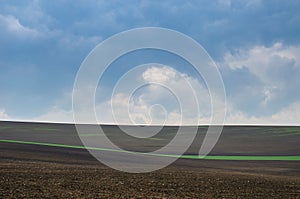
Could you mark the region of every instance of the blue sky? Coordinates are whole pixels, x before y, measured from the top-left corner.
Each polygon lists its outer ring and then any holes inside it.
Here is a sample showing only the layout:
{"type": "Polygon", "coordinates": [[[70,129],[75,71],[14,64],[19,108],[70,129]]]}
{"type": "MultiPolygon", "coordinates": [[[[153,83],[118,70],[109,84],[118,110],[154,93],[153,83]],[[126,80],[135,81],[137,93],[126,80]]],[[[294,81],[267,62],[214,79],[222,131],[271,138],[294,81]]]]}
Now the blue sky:
{"type": "MultiPolygon", "coordinates": [[[[98,43],[117,33],[133,28],[152,26],[174,29],[192,37],[204,47],[218,65],[224,81],[227,97],[227,111],[226,123],[245,124],[299,124],[300,118],[300,24],[300,1],[294,1],[226,0],[212,1],[25,1],[0,1],[0,120],[24,120],[68,122],[72,121],[72,88],[76,74],[83,60],[98,43]]],[[[108,93],[119,76],[120,67],[125,67],[124,72],[134,65],[156,61],[171,67],[149,66],[134,77],[145,77],[149,72],[166,75],[173,74],[171,81],[180,82],[179,76],[183,74],[189,76],[193,82],[193,73],[186,64],[170,55],[155,51],[129,55],[127,61],[120,59],[111,70],[107,72],[103,90],[99,95],[97,100],[100,114],[106,110],[110,100],[108,93]],[[176,75],[171,68],[177,68],[176,75]],[[142,57],[140,62],[135,60],[142,57]]],[[[141,92],[138,97],[144,100],[141,106],[133,107],[138,110],[142,107],[166,100],[166,96],[161,96],[155,100],[141,92]]],[[[106,123],[111,122],[111,117],[103,118],[106,123]]],[[[126,99],[121,91],[117,96],[126,99]]],[[[137,116],[137,120],[146,121],[137,116]]],[[[158,112],[156,120],[160,121],[158,112]]],[[[195,82],[196,87],[202,84],[195,82]]]]}

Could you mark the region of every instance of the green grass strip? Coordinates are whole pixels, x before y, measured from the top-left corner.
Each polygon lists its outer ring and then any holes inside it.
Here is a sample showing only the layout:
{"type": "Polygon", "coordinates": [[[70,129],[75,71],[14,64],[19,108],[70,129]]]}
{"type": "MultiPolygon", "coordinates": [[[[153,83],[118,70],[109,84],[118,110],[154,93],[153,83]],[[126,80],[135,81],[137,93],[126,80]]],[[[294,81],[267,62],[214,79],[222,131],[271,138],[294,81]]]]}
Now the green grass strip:
{"type": "Polygon", "coordinates": [[[134,154],[147,155],[165,157],[171,157],[189,159],[196,159],[217,160],[231,160],[250,161],[300,161],[300,156],[209,156],[187,155],[181,155],[162,154],[148,153],[136,152],[121,150],[109,149],[105,148],[93,147],[89,147],[74,145],[58,144],[54,143],[36,142],[25,141],[15,140],[0,140],[0,142],[9,143],[27,144],[32,145],[48,146],[55,147],[71,148],[76,149],[82,149],[95,150],[102,151],[117,152],[134,154]]]}

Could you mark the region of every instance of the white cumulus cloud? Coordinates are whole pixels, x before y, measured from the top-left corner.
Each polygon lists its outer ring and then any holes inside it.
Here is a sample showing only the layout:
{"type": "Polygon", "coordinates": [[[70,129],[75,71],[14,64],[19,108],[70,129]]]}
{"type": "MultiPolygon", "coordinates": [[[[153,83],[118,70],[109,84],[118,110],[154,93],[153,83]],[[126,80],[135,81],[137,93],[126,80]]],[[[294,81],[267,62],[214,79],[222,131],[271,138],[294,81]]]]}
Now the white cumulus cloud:
{"type": "Polygon", "coordinates": [[[6,113],[5,109],[0,109],[0,120],[6,120],[10,119],[9,115],[6,113]]]}
{"type": "MultiPolygon", "coordinates": [[[[149,85],[136,95],[120,91],[114,95],[111,99],[98,105],[97,110],[99,121],[108,121],[112,119],[112,112],[109,110],[111,106],[115,117],[113,121],[107,123],[139,124],[196,124],[201,121],[208,123],[210,119],[210,99],[208,91],[200,84],[198,80],[184,73],[179,72],[172,68],[167,66],[160,67],[156,66],[149,67],[140,74],[144,83],[149,85]]],[[[138,76],[137,79],[141,79],[138,76]]]]}
{"type": "Polygon", "coordinates": [[[15,17],[11,15],[0,15],[0,25],[1,29],[20,36],[27,36],[34,37],[39,35],[39,32],[36,30],[32,28],[27,27],[21,24],[19,20],[15,17]]]}
{"type": "Polygon", "coordinates": [[[297,102],[283,108],[278,112],[268,116],[252,116],[238,110],[234,110],[234,109],[229,110],[225,121],[225,124],[233,124],[237,125],[246,124],[270,125],[300,125],[300,103],[298,102],[297,102]]]}
{"type": "Polygon", "coordinates": [[[227,81],[230,82],[232,77],[234,80],[227,88],[227,90],[232,104],[240,105],[239,107],[235,107],[236,110],[255,113],[258,115],[268,114],[269,116],[279,111],[290,104],[295,103],[300,101],[299,89],[300,83],[299,79],[300,69],[300,46],[286,46],[279,42],[278,42],[270,46],[255,46],[249,49],[242,49],[238,50],[234,53],[227,53],[224,57],[224,61],[219,65],[223,66],[222,70],[227,70],[227,81]]]}
{"type": "MultiPolygon", "coordinates": [[[[202,86],[198,80],[186,74],[167,66],[151,66],[140,72],[135,78],[140,79],[146,83],[158,83],[142,89],[138,94],[132,95],[125,90],[121,90],[114,94],[111,99],[100,102],[95,106],[95,110],[99,123],[114,124],[112,123],[123,124],[167,124],[171,125],[182,124],[209,124],[211,119],[210,110],[210,97],[207,89],[202,86]],[[184,105],[184,110],[179,109],[183,107],[177,106],[175,98],[164,88],[160,86],[160,84],[172,90],[180,100],[181,105],[184,105]],[[190,89],[196,93],[194,93],[199,104],[200,111],[198,114],[195,102],[193,100],[193,95],[190,89]],[[185,119],[181,121],[183,116],[185,119]]],[[[228,100],[227,110],[227,115],[225,120],[225,124],[275,124],[300,125],[300,102],[295,102],[282,107],[277,112],[267,115],[262,116],[252,115],[237,108],[233,101],[228,100]]],[[[50,111],[34,119],[40,121],[73,122],[73,114],[71,110],[65,110],[54,106],[50,111]]],[[[262,88],[267,98],[262,99],[266,104],[273,97],[271,88],[262,88]]],[[[87,120],[83,123],[90,123],[87,115],[87,120]]],[[[83,118],[88,113],[82,112],[83,118]]],[[[131,83],[136,80],[130,78],[131,83]]]]}

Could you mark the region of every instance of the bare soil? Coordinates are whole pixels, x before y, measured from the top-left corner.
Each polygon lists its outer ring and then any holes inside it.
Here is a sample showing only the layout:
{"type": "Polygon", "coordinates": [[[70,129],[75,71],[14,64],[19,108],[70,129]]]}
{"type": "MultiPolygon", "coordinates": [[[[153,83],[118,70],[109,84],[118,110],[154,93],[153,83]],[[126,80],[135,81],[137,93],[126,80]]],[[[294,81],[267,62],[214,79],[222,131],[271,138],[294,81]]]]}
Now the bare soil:
{"type": "Polygon", "coordinates": [[[168,167],[154,172],[142,174],[133,174],[117,171],[109,168],[101,164],[88,155],[88,151],[65,149],[55,149],[50,147],[32,146],[28,146],[15,144],[1,144],[6,150],[1,149],[0,170],[0,198],[300,198],[300,178],[298,174],[296,166],[292,170],[290,163],[284,164],[282,162],[280,167],[268,162],[266,164],[250,162],[210,161],[209,160],[197,161],[180,160],[168,167]],[[12,149],[18,145],[18,150],[12,149]]]}
{"type": "MultiPolygon", "coordinates": [[[[246,161],[198,160],[180,159],[168,167],[154,172],[141,174],[132,174],[114,170],[98,162],[86,150],[80,149],[42,146],[0,142],[0,198],[300,198],[300,161],[246,161]]],[[[220,139],[211,154],[216,155],[299,155],[300,147],[300,127],[244,127],[225,127],[220,139]]],[[[0,122],[0,140],[17,140],[81,145],[80,140],[73,125],[26,123],[0,122]]],[[[173,127],[167,127],[157,140],[163,141],[135,140],[128,143],[124,148],[133,149],[145,146],[143,150],[153,150],[159,144],[165,144],[167,138],[172,137],[173,127]]],[[[119,142],[118,129],[113,126],[106,126],[106,130],[110,136],[119,142]]],[[[197,152],[201,143],[202,129],[193,146],[189,149],[189,153],[197,152]]]]}

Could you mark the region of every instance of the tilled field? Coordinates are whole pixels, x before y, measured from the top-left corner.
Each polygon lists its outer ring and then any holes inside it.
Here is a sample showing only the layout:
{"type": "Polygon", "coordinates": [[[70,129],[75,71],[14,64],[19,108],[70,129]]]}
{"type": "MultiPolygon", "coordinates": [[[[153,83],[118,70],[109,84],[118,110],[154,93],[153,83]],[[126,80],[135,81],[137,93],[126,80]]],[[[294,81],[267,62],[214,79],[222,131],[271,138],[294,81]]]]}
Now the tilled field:
{"type": "Polygon", "coordinates": [[[246,162],[212,161],[207,160],[199,161],[194,161],[180,160],[171,166],[154,172],[142,174],[133,174],[117,171],[109,168],[101,164],[88,155],[87,151],[63,149],[51,152],[52,147],[30,146],[18,145],[20,150],[13,150],[17,145],[12,144],[2,144],[1,147],[6,146],[7,150],[1,150],[0,169],[0,198],[300,198],[300,179],[297,174],[297,168],[291,169],[289,164],[282,164],[281,168],[277,166],[271,167],[272,163],[261,164],[246,162]],[[245,169],[248,164],[249,169],[245,169]]]}
{"type": "MultiPolygon", "coordinates": [[[[80,141],[72,125],[11,123],[0,122],[0,138],[5,141],[0,143],[0,198],[300,198],[300,161],[269,161],[202,160],[180,159],[166,168],[153,172],[141,174],[132,174],[114,170],[98,162],[86,150],[82,149],[46,146],[7,142],[4,140],[16,140],[71,144],[79,145],[80,141]]],[[[212,154],[217,155],[223,154],[228,155],[299,155],[299,127],[226,127],[212,154]]],[[[130,141],[128,147],[135,147],[142,144],[130,141]]],[[[107,129],[112,135],[116,128],[112,126],[107,129]]],[[[190,153],[198,149],[191,147],[190,153]]],[[[194,146],[200,146],[196,141],[194,146]]],[[[167,129],[165,133],[172,132],[167,129]]]]}
{"type": "Polygon", "coordinates": [[[160,170],[155,172],[143,174],[132,174],[116,171],[103,166],[91,165],[73,165],[39,162],[10,161],[8,162],[1,162],[1,176],[0,197],[5,198],[114,198],[199,198],[300,198],[300,178],[264,175],[244,174],[236,172],[224,172],[215,170],[190,168],[190,169],[171,167],[160,170]]]}

